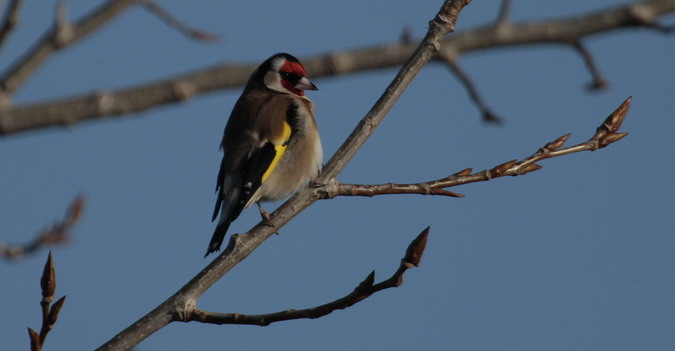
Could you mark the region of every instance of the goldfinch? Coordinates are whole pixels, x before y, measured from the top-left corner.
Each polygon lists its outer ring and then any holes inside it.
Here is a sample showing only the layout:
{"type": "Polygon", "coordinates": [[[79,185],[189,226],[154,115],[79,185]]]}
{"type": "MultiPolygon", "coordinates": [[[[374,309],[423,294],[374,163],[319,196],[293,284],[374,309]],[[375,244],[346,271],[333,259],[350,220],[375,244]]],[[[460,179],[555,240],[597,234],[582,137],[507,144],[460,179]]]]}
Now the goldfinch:
{"type": "MultiPolygon", "coordinates": [[[[314,105],[304,94],[304,90],[317,90],[316,86],[307,78],[303,65],[292,54],[278,53],[267,59],[254,71],[232,111],[225,129],[221,144],[224,154],[218,175],[216,188],[217,198],[212,220],[221,215],[205,255],[218,251],[230,225],[239,215],[243,209],[262,201],[275,201],[280,200],[300,190],[317,177],[322,165],[322,149],[314,115],[314,105]]],[[[262,216],[267,218],[263,209],[259,206],[262,216]]]]}

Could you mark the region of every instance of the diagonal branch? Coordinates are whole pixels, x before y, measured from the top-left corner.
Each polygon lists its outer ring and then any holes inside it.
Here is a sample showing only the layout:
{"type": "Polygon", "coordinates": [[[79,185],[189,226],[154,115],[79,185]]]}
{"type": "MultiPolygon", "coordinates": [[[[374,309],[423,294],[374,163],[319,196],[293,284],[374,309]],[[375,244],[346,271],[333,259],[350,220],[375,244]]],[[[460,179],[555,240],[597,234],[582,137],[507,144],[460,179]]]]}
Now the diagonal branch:
{"type": "Polygon", "coordinates": [[[4,17],[0,26],[0,47],[4,45],[5,41],[11,33],[19,21],[19,12],[22,0],[11,0],[8,6],[4,17]]]}
{"type": "Polygon", "coordinates": [[[627,114],[632,98],[628,98],[613,112],[609,115],[589,140],[575,145],[563,148],[570,134],[564,135],[546,145],[530,156],[520,161],[515,160],[506,162],[490,169],[472,173],[470,168],[466,169],[447,177],[431,181],[413,184],[388,184],[368,185],[350,184],[334,182],[316,190],[318,196],[324,199],[330,199],[339,196],[365,196],[370,197],[378,195],[403,194],[437,195],[455,197],[463,197],[463,195],[445,190],[446,188],[483,181],[488,181],[498,177],[523,175],[542,168],[537,162],[547,159],[558,157],[584,151],[593,151],[607,146],[625,137],[629,133],[617,133],[627,114]]]}
{"type": "Polygon", "coordinates": [[[201,30],[194,29],[178,19],[174,16],[151,0],[138,0],[141,5],[155,15],[169,26],[175,29],[187,37],[193,40],[205,42],[216,43],[220,42],[220,36],[218,35],[201,30]]]}
{"type": "Polygon", "coordinates": [[[444,52],[440,52],[438,55],[438,60],[446,64],[453,74],[458,78],[469,94],[471,99],[481,112],[483,121],[490,123],[501,124],[502,119],[489,108],[473,82],[468,75],[459,65],[456,58],[451,56],[444,52]]]}
{"type": "Polygon", "coordinates": [[[598,67],[594,60],[592,55],[588,49],[580,42],[575,42],[573,46],[577,52],[581,55],[591,75],[592,81],[588,85],[589,90],[598,90],[605,89],[608,85],[606,80],[602,76],[598,67]]]}
{"type": "Polygon", "coordinates": [[[77,223],[84,209],[84,196],[78,195],[71,204],[64,218],[60,221],[54,224],[49,228],[44,229],[31,241],[22,245],[11,246],[0,242],[0,258],[10,261],[13,260],[18,260],[28,255],[36,252],[43,247],[49,245],[57,245],[65,243],[70,239],[72,229],[77,223]]]}
{"type": "MultiPolygon", "coordinates": [[[[196,300],[209,288],[232,268],[243,260],[254,250],[303,210],[320,198],[312,195],[312,190],[308,189],[293,196],[276,210],[271,217],[273,227],[261,222],[245,234],[231,236],[227,248],[189,282],[173,295],[147,314],[129,326],[103,345],[97,350],[129,350],[149,336],[175,320],[176,316],[186,316],[190,310],[196,308],[196,300]]],[[[318,179],[321,184],[335,178],[381,122],[387,113],[422,67],[440,47],[440,42],[445,35],[454,29],[454,24],[461,11],[471,0],[446,0],[433,20],[429,22],[429,31],[415,53],[399,72],[369,112],[361,121],[349,137],[324,168],[318,179]]]]}
{"type": "Polygon", "coordinates": [[[0,94],[4,95],[5,100],[15,91],[55,52],[87,36],[107,23],[137,1],[134,0],[110,0],[73,25],[63,21],[63,7],[59,6],[56,22],[52,30],[48,31],[26,54],[22,56],[6,71],[0,77],[0,94]]]}
{"type": "MultiPolygon", "coordinates": [[[[166,104],[179,102],[199,94],[225,89],[242,87],[257,64],[222,64],[192,72],[173,76],[163,80],[110,91],[101,91],[53,101],[44,101],[0,109],[0,135],[4,135],[53,126],[68,126],[86,121],[135,113],[166,104]]],[[[457,57],[462,53],[503,47],[554,43],[568,45],[576,43],[582,38],[623,28],[645,27],[654,28],[656,19],[660,16],[675,11],[675,0],[647,0],[587,14],[542,21],[511,23],[507,26],[491,25],[463,31],[443,40],[440,52],[448,57],[457,57]]],[[[338,52],[331,52],[301,59],[311,76],[318,78],[400,66],[410,57],[415,49],[415,44],[397,42],[338,52]]]]}
{"type": "Polygon", "coordinates": [[[382,290],[400,286],[403,281],[403,275],[408,269],[418,266],[425,249],[430,228],[427,227],[411,242],[398,268],[392,276],[381,282],[374,285],[374,270],[350,293],[343,297],[322,305],[299,310],[291,309],[272,313],[251,315],[236,313],[219,313],[206,311],[196,308],[183,321],[195,321],[212,324],[242,324],[264,326],[277,322],[298,319],[313,319],[322,317],[329,314],[338,309],[345,309],[367,298],[373,294],[382,290]]]}

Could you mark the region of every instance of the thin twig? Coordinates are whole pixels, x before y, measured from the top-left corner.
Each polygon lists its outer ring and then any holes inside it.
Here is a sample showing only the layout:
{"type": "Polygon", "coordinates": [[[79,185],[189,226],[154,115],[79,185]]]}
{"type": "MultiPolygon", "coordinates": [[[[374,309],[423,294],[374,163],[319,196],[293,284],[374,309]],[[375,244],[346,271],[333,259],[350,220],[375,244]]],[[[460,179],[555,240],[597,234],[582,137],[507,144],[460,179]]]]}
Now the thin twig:
{"type": "Polygon", "coordinates": [[[547,144],[536,152],[520,161],[514,160],[505,162],[488,170],[472,173],[472,169],[465,169],[450,176],[436,180],[412,184],[397,184],[393,183],[373,185],[366,185],[339,183],[330,183],[315,190],[318,198],[329,199],[338,196],[365,196],[370,197],[379,195],[404,194],[437,195],[455,197],[463,197],[463,195],[451,192],[445,189],[456,186],[483,181],[488,181],[498,177],[523,175],[543,168],[537,162],[548,159],[584,151],[593,151],[607,146],[625,137],[629,133],[622,133],[618,132],[630,106],[631,98],[627,98],[614,112],[609,115],[591,138],[584,142],[568,147],[562,148],[571,134],[566,134],[547,144]]]}
{"type": "Polygon", "coordinates": [[[446,64],[446,65],[451,71],[460,81],[467,91],[471,99],[481,112],[483,121],[488,123],[501,124],[503,120],[489,108],[473,82],[468,75],[461,68],[455,59],[445,52],[440,52],[437,59],[446,64]]]}
{"type": "Polygon", "coordinates": [[[64,296],[52,304],[55,299],[56,279],[52,254],[50,250],[40,281],[42,297],[40,302],[42,314],[42,322],[39,334],[29,327],[28,330],[30,341],[31,351],[41,351],[47,336],[52,329],[53,329],[65,300],[66,296],[64,296]]]}
{"type": "Polygon", "coordinates": [[[151,0],[139,0],[139,3],[150,12],[156,16],[170,27],[178,31],[190,39],[205,42],[216,43],[220,43],[220,35],[215,34],[205,31],[192,28],[174,16],[151,0]]]}
{"type": "MultiPolygon", "coordinates": [[[[136,0],[109,0],[108,2],[100,6],[87,16],[70,27],[71,33],[66,40],[64,39],[63,32],[63,23],[57,23],[52,30],[44,34],[42,38],[25,54],[20,57],[13,65],[0,76],[0,93],[7,101],[9,96],[14,92],[56,51],[62,49],[79,40],[87,36],[103,26],[136,2],[136,0]]],[[[63,13],[56,16],[63,19],[63,13]]]]}
{"type": "Polygon", "coordinates": [[[605,89],[608,85],[606,81],[602,76],[597,65],[594,60],[592,55],[581,42],[577,41],[573,45],[576,51],[581,55],[583,60],[591,75],[592,79],[591,83],[588,84],[588,88],[591,90],[600,90],[605,89]]]}
{"type": "Polygon", "coordinates": [[[497,27],[498,26],[503,26],[508,24],[509,20],[509,13],[511,5],[511,1],[509,0],[502,0],[502,1],[498,14],[496,22],[497,27]]]}
{"type": "Polygon", "coordinates": [[[4,45],[5,41],[19,22],[19,10],[23,0],[11,0],[8,6],[4,17],[0,26],[0,48],[4,45]]]}
{"type": "Polygon", "coordinates": [[[338,309],[345,309],[367,298],[378,291],[402,285],[404,272],[413,267],[417,267],[425,249],[429,231],[428,226],[411,242],[398,268],[391,277],[374,285],[375,272],[373,271],[350,293],[343,297],[322,305],[299,310],[291,309],[272,313],[262,314],[219,313],[206,311],[196,308],[184,321],[195,321],[212,324],[239,324],[265,326],[275,322],[299,319],[313,319],[322,317],[329,314],[338,309]]]}
{"type": "Polygon", "coordinates": [[[20,245],[8,245],[0,242],[0,258],[10,261],[16,261],[28,255],[36,252],[43,247],[48,246],[60,245],[68,242],[71,236],[72,230],[77,223],[83,212],[85,203],[83,195],[78,195],[71,203],[67,212],[62,220],[53,224],[51,227],[43,229],[34,239],[27,243],[20,245]]]}

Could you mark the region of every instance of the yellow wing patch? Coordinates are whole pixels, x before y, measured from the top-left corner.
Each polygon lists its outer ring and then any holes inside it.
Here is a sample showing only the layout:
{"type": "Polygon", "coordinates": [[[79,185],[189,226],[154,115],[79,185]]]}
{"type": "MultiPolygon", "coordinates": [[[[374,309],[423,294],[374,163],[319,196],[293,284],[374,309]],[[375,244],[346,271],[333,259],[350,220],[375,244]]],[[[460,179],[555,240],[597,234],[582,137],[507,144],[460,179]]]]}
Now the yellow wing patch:
{"type": "Polygon", "coordinates": [[[276,152],[275,156],[270,164],[268,168],[265,172],[262,177],[262,184],[266,181],[278,164],[286,149],[287,148],[291,133],[291,128],[289,124],[284,120],[283,126],[282,143],[275,145],[275,152],[276,152]]]}

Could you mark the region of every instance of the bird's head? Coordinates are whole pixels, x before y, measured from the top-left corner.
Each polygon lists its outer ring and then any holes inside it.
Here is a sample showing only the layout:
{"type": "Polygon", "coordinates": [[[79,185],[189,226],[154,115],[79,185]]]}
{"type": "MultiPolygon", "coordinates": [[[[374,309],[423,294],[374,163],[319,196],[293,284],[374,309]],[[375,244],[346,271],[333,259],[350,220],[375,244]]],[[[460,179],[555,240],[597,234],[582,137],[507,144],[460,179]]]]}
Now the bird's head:
{"type": "Polygon", "coordinates": [[[279,53],[274,55],[261,64],[254,76],[262,84],[271,90],[283,93],[291,93],[300,96],[304,96],[304,90],[318,90],[316,86],[306,77],[305,69],[298,59],[291,55],[286,53],[279,53]]]}

